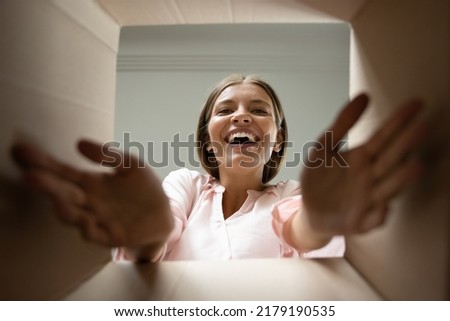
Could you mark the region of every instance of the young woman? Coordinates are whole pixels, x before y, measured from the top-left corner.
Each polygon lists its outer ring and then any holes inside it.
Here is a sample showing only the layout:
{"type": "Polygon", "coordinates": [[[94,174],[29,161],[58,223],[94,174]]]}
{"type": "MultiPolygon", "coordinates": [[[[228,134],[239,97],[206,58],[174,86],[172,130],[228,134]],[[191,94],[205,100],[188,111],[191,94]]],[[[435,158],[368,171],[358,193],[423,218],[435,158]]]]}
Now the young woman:
{"type": "Polygon", "coordinates": [[[13,147],[14,158],[24,170],[25,181],[50,196],[54,203],[56,213],[65,221],[80,227],[87,239],[116,248],[115,258],[142,261],[193,259],[233,259],[237,258],[342,256],[345,248],[343,236],[367,231],[384,224],[390,200],[421,173],[421,164],[412,154],[424,138],[425,126],[415,120],[421,109],[421,101],[410,101],[400,108],[365,144],[337,155],[333,148],[354,124],[368,105],[368,96],[361,95],[352,100],[342,111],[329,129],[335,142],[325,144],[326,133],[318,139],[316,147],[308,158],[311,162],[302,170],[301,189],[296,181],[281,182],[273,185],[269,183],[278,172],[285,152],[287,133],[286,121],[278,97],[268,83],[254,76],[231,75],[218,84],[207,100],[199,119],[197,134],[200,158],[207,174],[183,169],[172,172],[161,184],[151,170],[143,165],[139,159],[125,155],[119,159],[106,147],[87,141],[80,141],[78,148],[85,156],[98,163],[107,163],[115,168],[113,173],[86,173],[64,164],[44,153],[29,146],[17,145],[13,147]],[[124,166],[124,158],[131,159],[130,166],[124,166]],[[337,156],[342,161],[333,163],[332,158],[337,156]]]}

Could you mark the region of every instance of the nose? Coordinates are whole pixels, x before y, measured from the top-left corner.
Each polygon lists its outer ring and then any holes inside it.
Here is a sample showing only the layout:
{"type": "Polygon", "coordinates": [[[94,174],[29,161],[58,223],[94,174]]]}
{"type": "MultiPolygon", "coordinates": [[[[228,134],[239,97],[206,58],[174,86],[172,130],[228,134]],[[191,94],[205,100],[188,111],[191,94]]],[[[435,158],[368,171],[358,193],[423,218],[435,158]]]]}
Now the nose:
{"type": "Polygon", "coordinates": [[[241,123],[244,124],[250,124],[252,121],[251,116],[244,110],[237,110],[234,114],[231,119],[232,123],[237,124],[241,123]]]}

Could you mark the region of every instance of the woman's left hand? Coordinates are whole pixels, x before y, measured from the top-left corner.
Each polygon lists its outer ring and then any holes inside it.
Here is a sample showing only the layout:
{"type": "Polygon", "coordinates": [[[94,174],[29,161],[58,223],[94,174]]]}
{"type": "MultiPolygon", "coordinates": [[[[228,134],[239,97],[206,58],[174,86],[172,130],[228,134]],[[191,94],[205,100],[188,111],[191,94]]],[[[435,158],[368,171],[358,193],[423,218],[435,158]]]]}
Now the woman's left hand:
{"type": "Polygon", "coordinates": [[[417,119],[423,104],[418,100],[412,100],[402,105],[379,129],[366,143],[346,151],[341,151],[336,147],[356,122],[368,105],[369,99],[363,94],[355,98],[342,110],[329,130],[322,135],[316,144],[314,149],[308,156],[308,161],[301,174],[302,194],[305,218],[313,230],[322,235],[346,235],[366,232],[383,224],[387,215],[390,201],[422,173],[422,164],[414,154],[426,137],[426,125],[417,119]]]}

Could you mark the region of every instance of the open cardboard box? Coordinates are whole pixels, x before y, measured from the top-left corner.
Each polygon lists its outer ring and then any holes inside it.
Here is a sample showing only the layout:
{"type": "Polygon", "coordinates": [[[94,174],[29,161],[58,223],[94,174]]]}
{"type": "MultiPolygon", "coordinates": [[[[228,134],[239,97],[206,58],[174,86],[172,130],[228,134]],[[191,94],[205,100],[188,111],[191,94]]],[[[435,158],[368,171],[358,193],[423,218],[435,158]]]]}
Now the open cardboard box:
{"type": "Polygon", "coordinates": [[[311,0],[214,0],[171,1],[157,0],[2,0],[0,4],[0,100],[1,104],[0,203],[0,241],[2,245],[0,272],[0,300],[70,299],[74,300],[316,300],[450,300],[450,244],[449,167],[450,49],[450,2],[446,0],[349,0],[333,1],[311,0]],[[356,144],[364,139],[395,106],[408,97],[422,97],[427,102],[427,116],[432,124],[429,142],[422,152],[428,166],[426,176],[394,202],[392,215],[385,226],[366,235],[347,238],[346,258],[311,260],[242,260],[226,262],[167,262],[145,265],[110,262],[110,251],[84,241],[76,230],[61,223],[56,219],[47,200],[23,188],[19,183],[19,172],[10,160],[9,147],[16,140],[31,141],[68,162],[88,169],[92,166],[75,152],[74,143],[81,137],[91,137],[101,141],[111,140],[113,135],[116,64],[120,27],[130,25],[254,22],[331,22],[345,21],[351,24],[351,96],[363,90],[372,93],[374,110],[365,115],[350,135],[350,142],[356,144]]]}

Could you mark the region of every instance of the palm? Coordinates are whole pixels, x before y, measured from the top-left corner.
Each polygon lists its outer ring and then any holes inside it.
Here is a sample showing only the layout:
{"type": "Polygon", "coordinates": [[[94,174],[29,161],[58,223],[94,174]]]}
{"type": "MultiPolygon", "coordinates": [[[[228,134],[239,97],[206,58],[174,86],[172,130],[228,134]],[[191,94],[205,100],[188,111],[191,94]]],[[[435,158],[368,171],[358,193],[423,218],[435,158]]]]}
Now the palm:
{"type": "Polygon", "coordinates": [[[303,198],[305,212],[312,227],[323,232],[331,234],[344,234],[361,233],[380,225],[384,222],[390,200],[417,175],[419,167],[416,161],[408,157],[423,137],[423,125],[412,122],[420,108],[418,102],[412,102],[404,106],[376,132],[368,142],[351,150],[339,152],[330,148],[340,141],[360,116],[368,104],[367,96],[359,96],[348,105],[339,116],[328,133],[323,135],[317,143],[321,148],[316,148],[309,156],[309,160],[302,172],[301,178],[303,198]],[[326,142],[332,135],[336,141],[326,142]]]}
{"type": "MultiPolygon", "coordinates": [[[[165,237],[167,225],[170,225],[170,218],[167,214],[168,210],[167,199],[163,192],[159,181],[150,169],[142,166],[137,159],[131,158],[130,166],[125,166],[121,160],[116,160],[112,164],[115,168],[112,173],[89,173],[80,171],[57,161],[40,151],[27,146],[16,146],[14,153],[16,159],[25,169],[26,176],[31,184],[49,195],[53,201],[56,212],[63,221],[80,226],[85,236],[89,239],[108,246],[137,246],[154,243],[165,237]]],[[[81,152],[93,161],[100,163],[105,160],[107,154],[99,145],[87,142],[81,142],[79,147],[81,152]]]]}

